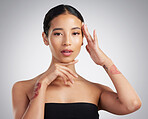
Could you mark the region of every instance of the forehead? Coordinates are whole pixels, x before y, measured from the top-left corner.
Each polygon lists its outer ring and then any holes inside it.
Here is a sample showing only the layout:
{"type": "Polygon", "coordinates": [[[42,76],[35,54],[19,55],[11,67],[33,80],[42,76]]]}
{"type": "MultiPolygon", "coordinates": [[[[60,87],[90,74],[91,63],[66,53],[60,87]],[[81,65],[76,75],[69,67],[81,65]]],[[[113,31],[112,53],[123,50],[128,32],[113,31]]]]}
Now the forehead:
{"type": "Polygon", "coordinates": [[[69,14],[64,14],[60,15],[54,18],[51,22],[51,28],[60,27],[64,27],[62,28],[66,27],[81,26],[81,20],[76,17],[76,16],[69,14]]]}

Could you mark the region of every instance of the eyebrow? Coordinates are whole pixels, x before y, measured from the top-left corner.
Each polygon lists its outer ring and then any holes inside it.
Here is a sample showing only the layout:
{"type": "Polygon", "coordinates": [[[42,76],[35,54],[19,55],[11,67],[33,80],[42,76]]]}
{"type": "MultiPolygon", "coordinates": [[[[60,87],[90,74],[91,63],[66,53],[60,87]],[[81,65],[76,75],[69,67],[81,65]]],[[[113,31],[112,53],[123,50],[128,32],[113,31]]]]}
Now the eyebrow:
{"type": "MultiPolygon", "coordinates": [[[[59,30],[63,30],[63,28],[55,28],[51,31],[59,30]]],[[[79,29],[81,28],[78,27],[74,27],[70,30],[79,29]]]]}

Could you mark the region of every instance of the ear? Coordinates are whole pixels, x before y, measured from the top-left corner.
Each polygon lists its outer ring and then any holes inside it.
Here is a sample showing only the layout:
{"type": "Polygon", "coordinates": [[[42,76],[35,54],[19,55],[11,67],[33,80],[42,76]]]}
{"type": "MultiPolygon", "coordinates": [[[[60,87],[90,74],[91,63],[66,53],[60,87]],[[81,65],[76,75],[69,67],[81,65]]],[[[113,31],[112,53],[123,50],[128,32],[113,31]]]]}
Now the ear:
{"type": "Polygon", "coordinates": [[[45,33],[43,31],[42,33],[42,37],[45,45],[48,46],[49,44],[48,38],[47,37],[45,33]]]}

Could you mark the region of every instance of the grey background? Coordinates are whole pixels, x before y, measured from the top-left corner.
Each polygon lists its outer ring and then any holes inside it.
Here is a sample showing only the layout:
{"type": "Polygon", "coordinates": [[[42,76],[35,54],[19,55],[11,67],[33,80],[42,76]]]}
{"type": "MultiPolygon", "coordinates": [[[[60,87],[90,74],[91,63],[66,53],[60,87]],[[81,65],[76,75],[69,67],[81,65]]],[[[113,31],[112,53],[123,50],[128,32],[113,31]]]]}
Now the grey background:
{"type": "MultiPolygon", "coordinates": [[[[50,63],[51,59],[51,53],[49,47],[45,46],[42,39],[41,34],[43,30],[42,28],[43,26],[42,24],[45,13],[52,7],[61,3],[69,4],[77,8],[82,14],[88,27],[91,34],[92,34],[93,29],[96,29],[98,37],[98,41],[101,49],[104,51],[107,56],[109,56],[118,68],[124,75],[135,89],[140,97],[142,101],[142,107],[137,111],[131,114],[126,115],[122,116],[115,115],[104,111],[99,111],[100,119],[147,119],[148,101],[147,85],[148,83],[147,78],[148,56],[147,52],[148,50],[147,46],[148,42],[147,34],[148,34],[148,0],[93,0],[89,1],[83,0],[79,1],[73,0],[37,0],[1,0],[0,3],[0,64],[0,72],[1,76],[0,83],[0,119],[13,119],[11,96],[11,89],[13,84],[17,81],[30,79],[40,74],[45,71],[48,67],[50,63]]],[[[79,59],[79,61],[76,65],[76,69],[79,74],[88,80],[110,86],[114,91],[115,89],[110,79],[102,67],[96,65],[90,57],[85,48],[87,44],[86,39],[84,39],[84,44],[81,49],[80,53],[76,59],[79,59]]]]}

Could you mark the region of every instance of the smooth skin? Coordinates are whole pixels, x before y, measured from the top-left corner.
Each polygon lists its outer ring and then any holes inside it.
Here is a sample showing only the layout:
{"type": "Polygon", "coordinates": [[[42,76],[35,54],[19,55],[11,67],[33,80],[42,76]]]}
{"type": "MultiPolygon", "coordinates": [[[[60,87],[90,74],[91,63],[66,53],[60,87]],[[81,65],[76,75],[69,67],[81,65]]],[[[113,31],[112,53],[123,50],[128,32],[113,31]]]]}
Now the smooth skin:
{"type": "Polygon", "coordinates": [[[81,23],[81,21],[76,17],[72,15],[68,14],[63,14],[58,16],[51,21],[51,26],[49,30],[48,38],[43,31],[42,35],[45,45],[49,46],[52,53],[52,59],[51,63],[49,67],[45,72],[34,78],[30,80],[16,82],[13,86],[12,90],[12,94],[13,110],[15,119],[32,119],[30,118],[39,119],[44,119],[44,109],[45,103],[56,102],[62,103],[66,102],[88,102],[93,103],[98,106],[98,110],[105,110],[112,113],[120,115],[127,114],[133,112],[137,110],[141,107],[141,102],[138,96],[133,88],[122,74],[117,68],[111,60],[111,59],[106,56],[104,52],[100,49],[98,43],[97,36],[94,29],[93,35],[93,39],[88,31],[87,25],[81,23]],[[78,75],[75,69],[75,65],[79,60],[74,60],[79,53],[82,45],[83,39],[82,30],[86,38],[87,42],[86,48],[92,59],[96,64],[104,68],[114,85],[117,91],[117,93],[110,88],[106,86],[96,83],[91,82],[78,75]],[[61,54],[61,50],[68,48],[74,51],[71,56],[66,57],[61,54]]]}
{"type": "Polygon", "coordinates": [[[92,38],[88,31],[88,30],[87,26],[83,24],[82,28],[83,30],[88,43],[86,46],[86,48],[90,55],[93,61],[98,65],[100,65],[104,67],[104,68],[107,72],[116,89],[117,93],[113,92],[113,90],[108,87],[105,88],[104,91],[101,92],[100,101],[100,108],[101,110],[105,110],[112,113],[120,115],[127,114],[131,113],[137,110],[141,107],[141,103],[140,99],[135,91],[128,81],[123,75],[116,67],[109,57],[107,57],[99,47],[97,37],[95,30],[94,29],[93,36],[95,38],[92,38]]]}

